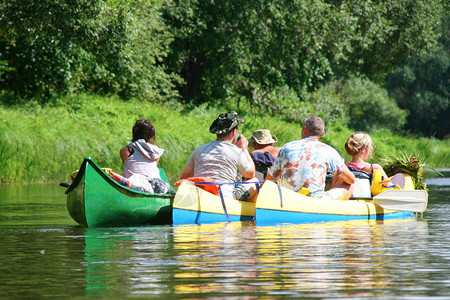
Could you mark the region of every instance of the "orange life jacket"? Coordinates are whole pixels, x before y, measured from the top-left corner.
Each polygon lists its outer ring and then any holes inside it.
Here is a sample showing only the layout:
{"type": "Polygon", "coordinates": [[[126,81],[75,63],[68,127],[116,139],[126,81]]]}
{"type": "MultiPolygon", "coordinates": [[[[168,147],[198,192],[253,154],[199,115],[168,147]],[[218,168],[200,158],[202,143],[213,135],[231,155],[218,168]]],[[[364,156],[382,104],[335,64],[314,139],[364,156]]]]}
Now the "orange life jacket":
{"type": "Polygon", "coordinates": [[[211,193],[215,195],[219,195],[219,185],[217,184],[207,184],[203,185],[198,183],[204,182],[213,183],[215,182],[215,180],[211,178],[205,177],[190,177],[188,178],[182,179],[176,182],[174,186],[179,186],[183,180],[187,180],[193,182],[196,186],[205,190],[206,191],[211,193]]]}

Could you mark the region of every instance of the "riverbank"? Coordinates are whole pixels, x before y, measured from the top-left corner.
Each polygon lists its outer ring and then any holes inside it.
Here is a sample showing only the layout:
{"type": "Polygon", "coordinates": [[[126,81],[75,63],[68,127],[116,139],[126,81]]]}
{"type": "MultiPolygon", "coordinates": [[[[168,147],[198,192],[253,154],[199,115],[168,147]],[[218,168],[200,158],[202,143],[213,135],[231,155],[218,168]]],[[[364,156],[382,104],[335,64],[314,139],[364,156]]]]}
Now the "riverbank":
{"type": "MultiPolygon", "coordinates": [[[[167,107],[137,100],[123,101],[114,97],[84,95],[70,96],[48,105],[42,106],[34,102],[10,105],[0,104],[0,118],[5,121],[0,124],[0,183],[53,182],[68,181],[71,173],[79,167],[84,157],[90,156],[102,167],[109,167],[121,174],[122,166],[118,150],[131,140],[131,129],[136,119],[142,118],[151,119],[157,131],[156,143],[166,151],[160,161],[160,166],[164,168],[171,182],[176,182],[191,153],[197,146],[210,141],[215,138],[209,131],[209,126],[219,113],[236,108],[210,108],[203,106],[189,111],[179,106],[167,107]]],[[[396,155],[403,152],[408,154],[426,156],[427,165],[434,168],[450,168],[450,141],[403,136],[384,130],[379,130],[370,133],[376,145],[372,161],[376,161],[384,155],[396,155]]],[[[238,113],[246,121],[239,129],[248,139],[256,129],[267,128],[278,137],[278,147],[290,141],[300,138],[300,124],[275,117],[255,115],[248,110],[238,113]]],[[[328,125],[327,129],[322,141],[335,147],[348,160],[343,146],[352,130],[336,124],[328,125]]]]}

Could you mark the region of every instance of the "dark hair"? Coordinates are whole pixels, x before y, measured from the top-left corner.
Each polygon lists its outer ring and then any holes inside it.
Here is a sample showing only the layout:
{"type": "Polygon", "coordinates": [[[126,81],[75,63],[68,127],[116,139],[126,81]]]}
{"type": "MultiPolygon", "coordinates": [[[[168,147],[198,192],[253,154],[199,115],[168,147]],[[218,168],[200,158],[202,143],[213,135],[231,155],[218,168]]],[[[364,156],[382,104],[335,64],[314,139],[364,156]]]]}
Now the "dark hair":
{"type": "Polygon", "coordinates": [[[132,132],[133,136],[132,141],[136,141],[140,139],[144,139],[146,142],[150,141],[151,143],[155,143],[156,132],[154,127],[150,120],[141,119],[136,121],[133,127],[132,132]]]}

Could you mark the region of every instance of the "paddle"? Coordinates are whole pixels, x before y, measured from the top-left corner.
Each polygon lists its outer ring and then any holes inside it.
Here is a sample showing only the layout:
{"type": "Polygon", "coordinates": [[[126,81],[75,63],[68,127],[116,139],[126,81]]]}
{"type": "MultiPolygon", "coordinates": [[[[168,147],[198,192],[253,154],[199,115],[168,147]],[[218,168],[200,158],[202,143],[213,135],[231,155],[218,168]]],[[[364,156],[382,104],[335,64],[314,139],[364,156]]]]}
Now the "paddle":
{"type": "Polygon", "coordinates": [[[72,184],[68,183],[63,182],[63,183],[58,184],[63,187],[67,188],[72,184]]]}
{"type": "Polygon", "coordinates": [[[403,211],[418,212],[423,212],[427,209],[428,195],[427,191],[423,190],[387,190],[372,198],[373,201],[382,207],[386,209],[403,211]]]}

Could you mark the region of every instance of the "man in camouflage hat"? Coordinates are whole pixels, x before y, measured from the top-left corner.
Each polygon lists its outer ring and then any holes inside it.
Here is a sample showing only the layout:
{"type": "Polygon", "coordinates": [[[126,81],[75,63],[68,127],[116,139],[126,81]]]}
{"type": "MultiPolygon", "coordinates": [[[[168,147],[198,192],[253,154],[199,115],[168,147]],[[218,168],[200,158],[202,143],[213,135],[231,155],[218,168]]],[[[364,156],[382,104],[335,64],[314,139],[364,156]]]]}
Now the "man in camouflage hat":
{"type": "MultiPolygon", "coordinates": [[[[191,177],[205,177],[214,179],[217,183],[230,183],[243,181],[241,176],[255,182],[255,166],[251,157],[247,149],[248,145],[248,141],[243,135],[238,133],[238,126],[244,123],[244,120],[238,118],[238,114],[232,110],[231,112],[220,114],[210,126],[210,132],[216,135],[216,140],[204,145],[199,146],[192,154],[189,159],[186,166],[181,175],[180,179],[185,179],[191,177]]],[[[224,185],[221,187],[223,196],[240,200],[248,200],[251,192],[256,188],[254,184],[240,184],[236,185],[224,185]]]]}

